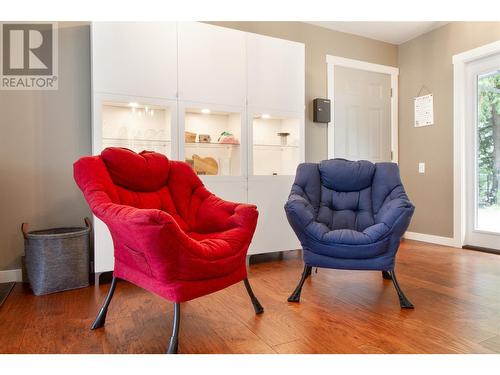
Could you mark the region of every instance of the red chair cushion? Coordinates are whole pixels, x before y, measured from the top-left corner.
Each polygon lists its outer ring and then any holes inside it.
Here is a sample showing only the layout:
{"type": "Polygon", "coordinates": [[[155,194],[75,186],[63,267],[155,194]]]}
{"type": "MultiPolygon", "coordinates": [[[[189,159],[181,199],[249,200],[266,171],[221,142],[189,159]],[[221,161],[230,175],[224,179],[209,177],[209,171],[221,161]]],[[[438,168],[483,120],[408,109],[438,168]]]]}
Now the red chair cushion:
{"type": "Polygon", "coordinates": [[[112,147],[104,150],[101,154],[102,159],[106,166],[113,182],[118,185],[130,190],[148,192],[157,190],[166,184],[169,172],[169,160],[163,155],[155,152],[147,151],[143,151],[138,154],[124,148],[116,148],[112,147]]]}

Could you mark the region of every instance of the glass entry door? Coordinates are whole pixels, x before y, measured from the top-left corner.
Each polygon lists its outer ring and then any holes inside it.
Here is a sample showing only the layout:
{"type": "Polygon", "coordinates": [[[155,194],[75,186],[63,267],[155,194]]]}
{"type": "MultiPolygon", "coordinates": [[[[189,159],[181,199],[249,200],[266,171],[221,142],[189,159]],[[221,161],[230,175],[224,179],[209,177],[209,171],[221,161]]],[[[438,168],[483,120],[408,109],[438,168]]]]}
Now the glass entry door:
{"type": "Polygon", "coordinates": [[[469,121],[470,139],[466,156],[467,184],[467,220],[466,243],[468,245],[500,250],[500,111],[500,54],[473,62],[468,68],[468,113],[467,120],[469,121]]]}

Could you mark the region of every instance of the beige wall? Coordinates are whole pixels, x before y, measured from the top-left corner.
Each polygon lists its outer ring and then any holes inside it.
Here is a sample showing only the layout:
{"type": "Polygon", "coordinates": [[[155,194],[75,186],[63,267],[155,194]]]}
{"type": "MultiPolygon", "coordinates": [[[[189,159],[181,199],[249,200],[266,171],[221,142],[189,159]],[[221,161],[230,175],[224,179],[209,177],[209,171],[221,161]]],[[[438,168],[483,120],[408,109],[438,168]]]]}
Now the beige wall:
{"type": "Polygon", "coordinates": [[[316,162],[327,158],[327,129],[326,124],[313,123],[311,107],[314,98],[327,96],[327,79],[326,54],[361,60],[384,65],[397,66],[397,46],[350,34],[333,31],[323,28],[299,22],[210,22],[218,25],[303,43],[305,44],[305,95],[306,111],[305,134],[305,153],[306,161],[316,162]]]}
{"type": "Polygon", "coordinates": [[[73,225],[84,225],[82,218],[90,213],[72,178],[72,163],[81,156],[91,152],[90,63],[90,30],[88,25],[69,23],[60,23],[59,38],[59,91],[0,91],[0,174],[1,178],[0,199],[0,270],[20,268],[20,257],[24,252],[20,224],[25,221],[34,229],[43,227],[73,225]]]}
{"type": "Polygon", "coordinates": [[[399,135],[400,165],[402,177],[409,195],[417,207],[409,231],[448,237],[453,237],[453,74],[452,55],[459,53],[500,39],[500,23],[453,22],[403,44],[399,46],[399,135]],[[434,94],[434,117],[435,125],[422,128],[413,128],[413,99],[424,84],[434,94]],[[421,161],[426,163],[426,174],[418,174],[418,163],[421,161]]]}

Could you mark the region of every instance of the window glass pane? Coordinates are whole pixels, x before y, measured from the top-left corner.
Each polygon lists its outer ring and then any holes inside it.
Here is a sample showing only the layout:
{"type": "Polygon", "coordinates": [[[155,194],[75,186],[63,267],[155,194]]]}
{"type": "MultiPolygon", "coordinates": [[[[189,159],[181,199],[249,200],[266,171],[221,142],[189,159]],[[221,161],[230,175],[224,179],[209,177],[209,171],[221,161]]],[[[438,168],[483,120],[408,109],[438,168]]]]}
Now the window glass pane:
{"type": "Polygon", "coordinates": [[[477,86],[477,182],[477,216],[476,229],[494,232],[500,232],[500,196],[499,191],[500,167],[500,71],[496,71],[478,77],[477,86]]]}

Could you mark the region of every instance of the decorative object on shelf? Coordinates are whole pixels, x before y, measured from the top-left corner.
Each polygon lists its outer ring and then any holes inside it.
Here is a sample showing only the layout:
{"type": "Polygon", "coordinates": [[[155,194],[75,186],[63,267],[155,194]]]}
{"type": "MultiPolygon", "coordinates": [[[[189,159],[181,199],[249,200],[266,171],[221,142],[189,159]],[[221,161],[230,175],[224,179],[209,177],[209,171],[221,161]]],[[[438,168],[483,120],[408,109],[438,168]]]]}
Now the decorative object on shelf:
{"type": "Polygon", "coordinates": [[[211,136],[208,134],[199,134],[198,137],[199,142],[202,143],[210,143],[211,141],[211,136]]]}
{"type": "Polygon", "coordinates": [[[193,164],[195,172],[199,175],[218,175],[218,163],[215,158],[209,157],[201,157],[193,153],[192,160],[193,158],[193,164]]]}
{"type": "Polygon", "coordinates": [[[280,145],[282,146],[286,146],[287,144],[287,137],[291,134],[287,132],[281,132],[276,134],[279,136],[280,136],[280,145]]]}
{"type": "Polygon", "coordinates": [[[42,295],[89,286],[89,234],[91,230],[91,224],[89,218],[84,218],[85,227],[69,227],[32,231],[28,231],[28,223],[21,224],[21,230],[25,240],[25,258],[27,274],[31,288],[35,295],[42,295]]]}
{"type": "Polygon", "coordinates": [[[186,158],[185,161],[190,167],[194,169],[194,160],[192,159],[186,158]]]}
{"type": "Polygon", "coordinates": [[[185,131],[185,142],[188,143],[192,143],[196,142],[196,133],[192,133],[192,132],[185,131]]]}
{"type": "Polygon", "coordinates": [[[232,133],[224,131],[221,134],[219,137],[218,142],[220,143],[227,144],[231,144],[238,145],[239,143],[239,142],[232,133]]]}

